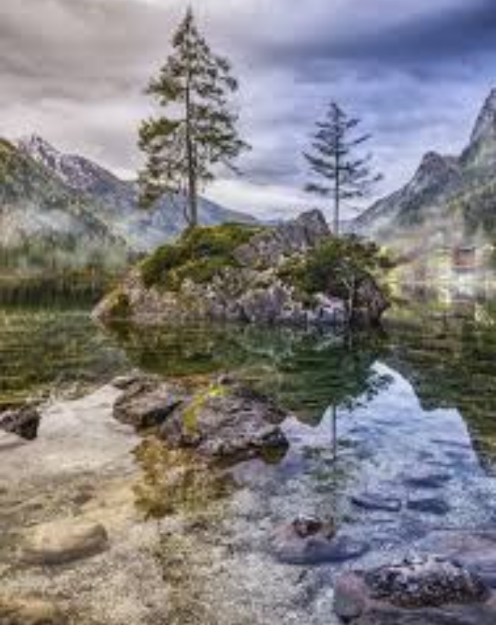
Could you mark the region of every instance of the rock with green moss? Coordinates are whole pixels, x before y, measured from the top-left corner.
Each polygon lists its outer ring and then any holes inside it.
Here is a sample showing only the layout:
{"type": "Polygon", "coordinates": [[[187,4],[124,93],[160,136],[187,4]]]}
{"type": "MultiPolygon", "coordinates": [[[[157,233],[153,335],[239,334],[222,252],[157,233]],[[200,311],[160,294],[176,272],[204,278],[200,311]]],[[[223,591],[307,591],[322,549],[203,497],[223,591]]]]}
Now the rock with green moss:
{"type": "Polygon", "coordinates": [[[183,323],[208,321],[298,325],[315,324],[347,324],[358,309],[366,320],[377,321],[387,306],[387,300],[376,279],[378,251],[356,241],[333,238],[321,212],[312,211],[274,227],[251,226],[231,224],[207,228],[197,228],[187,231],[177,243],[162,247],[132,270],[118,290],[106,298],[95,311],[95,317],[106,322],[126,317],[137,324],[183,323]]]}
{"type": "Polygon", "coordinates": [[[227,383],[214,383],[195,394],[189,402],[163,423],[160,434],[170,447],[193,448],[201,455],[211,458],[238,459],[264,455],[276,450],[285,451],[289,445],[280,425],[288,415],[266,397],[243,385],[227,383]]]}
{"type": "Polygon", "coordinates": [[[153,377],[140,379],[128,386],[117,400],[114,407],[114,417],[120,421],[134,425],[137,430],[154,427],[155,431],[170,449],[185,449],[193,451],[201,457],[209,459],[220,458],[238,459],[285,451],[288,443],[279,425],[289,416],[268,398],[243,385],[228,379],[217,381],[200,380],[196,382],[187,381],[171,383],[153,377]]]}

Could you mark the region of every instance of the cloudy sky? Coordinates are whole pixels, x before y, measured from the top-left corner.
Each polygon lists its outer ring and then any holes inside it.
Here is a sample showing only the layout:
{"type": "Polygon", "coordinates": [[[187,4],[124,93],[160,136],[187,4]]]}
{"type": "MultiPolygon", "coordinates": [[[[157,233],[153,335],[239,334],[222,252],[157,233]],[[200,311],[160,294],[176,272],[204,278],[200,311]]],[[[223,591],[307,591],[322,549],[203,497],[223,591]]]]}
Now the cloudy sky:
{"type": "MultiPolygon", "coordinates": [[[[496,0],[196,0],[191,1],[201,26],[216,51],[231,57],[242,85],[238,100],[242,115],[241,130],[254,149],[242,162],[242,179],[221,178],[206,195],[227,205],[269,217],[299,210],[317,203],[300,192],[305,180],[305,163],[300,155],[315,120],[331,98],[363,119],[363,127],[374,134],[371,144],[377,166],[386,176],[378,195],[394,189],[411,175],[424,151],[458,152],[467,141],[474,118],[486,95],[496,83],[496,0]]],[[[138,122],[151,110],[142,88],[167,56],[171,32],[186,9],[184,0],[0,0],[0,133],[8,137],[37,133],[65,151],[80,153],[98,161],[123,176],[132,177],[141,160],[135,144],[138,122]]]]}

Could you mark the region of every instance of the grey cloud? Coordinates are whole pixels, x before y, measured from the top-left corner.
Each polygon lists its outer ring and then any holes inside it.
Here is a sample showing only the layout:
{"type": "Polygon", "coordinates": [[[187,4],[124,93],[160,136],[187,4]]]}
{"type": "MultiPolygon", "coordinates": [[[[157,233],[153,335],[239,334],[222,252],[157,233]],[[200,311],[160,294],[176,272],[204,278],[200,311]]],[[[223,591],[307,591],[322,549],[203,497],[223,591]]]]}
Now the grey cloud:
{"type": "MultiPolygon", "coordinates": [[[[242,185],[277,188],[278,198],[285,187],[289,199],[300,193],[306,170],[301,155],[314,122],[329,99],[336,98],[364,120],[364,126],[373,132],[378,165],[387,175],[387,189],[393,188],[407,177],[425,149],[457,152],[467,138],[475,113],[492,82],[495,56],[496,8],[493,0],[405,0],[356,0],[348,2],[328,0],[193,0],[200,22],[216,50],[231,56],[241,80],[240,100],[243,132],[255,149],[240,164],[246,175],[242,185]]],[[[127,175],[137,168],[140,158],[135,146],[137,122],[150,110],[142,91],[147,81],[167,55],[170,33],[184,10],[184,0],[0,0],[0,105],[2,109],[2,132],[11,136],[37,131],[67,150],[81,152],[127,175]]],[[[259,211],[271,208],[271,195],[265,204],[256,193],[259,211]]]]}

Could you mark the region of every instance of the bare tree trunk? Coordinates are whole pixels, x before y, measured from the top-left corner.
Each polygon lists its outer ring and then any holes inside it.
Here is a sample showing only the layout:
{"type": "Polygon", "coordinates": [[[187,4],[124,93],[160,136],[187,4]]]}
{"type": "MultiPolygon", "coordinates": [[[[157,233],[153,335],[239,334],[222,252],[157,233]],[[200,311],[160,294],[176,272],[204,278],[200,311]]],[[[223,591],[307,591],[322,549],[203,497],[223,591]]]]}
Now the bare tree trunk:
{"type": "MultiPolygon", "coordinates": [[[[340,209],[341,187],[341,147],[341,141],[338,136],[335,154],[335,168],[334,207],[334,235],[339,237],[340,231],[340,209]]],[[[336,112],[336,126],[339,126],[339,117],[336,112]]]]}
{"type": "Polygon", "coordinates": [[[192,120],[191,83],[191,74],[187,78],[185,101],[186,113],[186,144],[188,168],[188,186],[187,199],[189,212],[188,219],[188,225],[195,228],[198,224],[198,203],[197,190],[196,167],[196,159],[194,142],[191,129],[192,120]]]}

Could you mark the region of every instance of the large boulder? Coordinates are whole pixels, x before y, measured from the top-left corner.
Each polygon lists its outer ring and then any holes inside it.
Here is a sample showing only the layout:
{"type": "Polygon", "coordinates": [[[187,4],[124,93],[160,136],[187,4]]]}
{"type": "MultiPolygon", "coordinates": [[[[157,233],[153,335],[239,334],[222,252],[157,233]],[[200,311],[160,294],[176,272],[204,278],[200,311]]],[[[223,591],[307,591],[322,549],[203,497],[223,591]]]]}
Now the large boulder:
{"type": "Polygon", "coordinates": [[[196,393],[167,419],[160,428],[160,435],[170,447],[193,448],[201,455],[211,458],[236,459],[285,452],[289,444],[279,424],[288,416],[269,399],[240,384],[226,382],[212,385],[196,393]]]}
{"type": "Polygon", "coordinates": [[[488,625],[496,623],[496,597],[491,589],[479,575],[455,561],[431,556],[406,559],[403,563],[378,568],[367,572],[345,573],[338,578],[335,585],[335,611],[344,622],[359,625],[488,625]]]}
{"type": "Polygon", "coordinates": [[[20,408],[10,409],[0,413],[0,430],[17,435],[27,440],[34,440],[37,436],[41,419],[41,415],[37,408],[31,405],[27,405],[20,408]]]}
{"type": "Polygon", "coordinates": [[[113,415],[118,421],[133,426],[138,430],[160,426],[185,399],[185,394],[178,387],[155,378],[138,378],[124,383],[121,379],[117,381],[118,386],[124,384],[124,391],[114,404],[113,415]]]}

